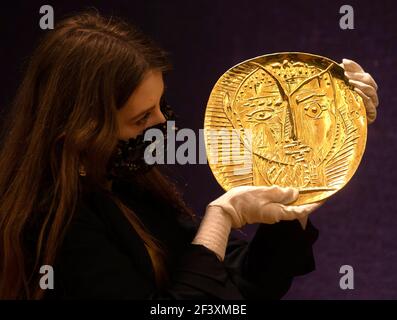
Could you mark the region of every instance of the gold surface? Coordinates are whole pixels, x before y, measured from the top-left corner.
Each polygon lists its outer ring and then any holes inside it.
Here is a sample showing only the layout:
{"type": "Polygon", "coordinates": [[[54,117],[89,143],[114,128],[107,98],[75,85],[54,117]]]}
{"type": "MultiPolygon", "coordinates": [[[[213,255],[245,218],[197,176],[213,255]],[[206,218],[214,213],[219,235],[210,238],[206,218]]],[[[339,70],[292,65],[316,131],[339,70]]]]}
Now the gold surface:
{"type": "Polygon", "coordinates": [[[365,149],[367,130],[367,124],[365,108],[361,98],[348,83],[343,70],[336,62],[324,57],[305,53],[275,53],[254,58],[240,63],[226,71],[217,81],[210,95],[205,113],[204,132],[205,144],[209,165],[217,181],[226,191],[236,186],[249,185],[274,185],[298,187],[300,194],[294,205],[315,202],[326,198],[338,191],[348,182],[358,167],[365,149]]]}

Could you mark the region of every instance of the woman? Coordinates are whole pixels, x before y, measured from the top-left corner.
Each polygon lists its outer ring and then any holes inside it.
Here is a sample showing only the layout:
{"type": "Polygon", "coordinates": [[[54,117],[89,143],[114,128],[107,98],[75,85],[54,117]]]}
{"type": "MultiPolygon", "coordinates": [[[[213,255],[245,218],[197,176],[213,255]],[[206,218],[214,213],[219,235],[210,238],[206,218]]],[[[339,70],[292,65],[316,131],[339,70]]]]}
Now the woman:
{"type": "MultiPolygon", "coordinates": [[[[143,162],[143,134],[150,129],[164,129],[166,119],[172,119],[173,113],[163,99],[163,73],[170,69],[165,53],[134,28],[121,21],[102,17],[96,13],[84,13],[62,21],[53,31],[48,33],[33,55],[4,127],[0,157],[0,295],[1,299],[84,298],[172,299],[279,299],[287,291],[294,276],[307,273],[315,269],[311,247],[319,234],[306,217],[321,204],[313,204],[297,207],[287,205],[299,196],[296,189],[273,187],[240,187],[231,190],[208,205],[203,220],[199,221],[183,199],[170,179],[155,166],[143,162]],[[248,223],[261,223],[251,243],[229,237],[231,228],[239,228],[248,223]],[[53,266],[54,289],[43,289],[41,266],[53,266]]],[[[376,83],[353,62],[344,60],[346,70],[354,73],[348,76],[357,81],[356,86],[366,101],[369,118],[374,121],[376,101],[376,83]]]]}

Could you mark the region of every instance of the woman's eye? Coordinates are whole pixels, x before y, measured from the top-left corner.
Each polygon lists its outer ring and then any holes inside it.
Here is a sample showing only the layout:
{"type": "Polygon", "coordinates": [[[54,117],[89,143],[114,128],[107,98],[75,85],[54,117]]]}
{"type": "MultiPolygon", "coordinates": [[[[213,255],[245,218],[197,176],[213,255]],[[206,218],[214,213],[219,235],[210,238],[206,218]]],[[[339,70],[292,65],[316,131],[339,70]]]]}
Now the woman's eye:
{"type": "Polygon", "coordinates": [[[150,112],[147,113],[139,120],[134,124],[138,125],[142,125],[145,124],[148,119],[150,115],[150,112]]]}
{"type": "Polygon", "coordinates": [[[305,113],[308,116],[312,118],[316,119],[320,118],[323,112],[323,110],[319,103],[313,103],[311,104],[309,104],[304,107],[305,113]]]}

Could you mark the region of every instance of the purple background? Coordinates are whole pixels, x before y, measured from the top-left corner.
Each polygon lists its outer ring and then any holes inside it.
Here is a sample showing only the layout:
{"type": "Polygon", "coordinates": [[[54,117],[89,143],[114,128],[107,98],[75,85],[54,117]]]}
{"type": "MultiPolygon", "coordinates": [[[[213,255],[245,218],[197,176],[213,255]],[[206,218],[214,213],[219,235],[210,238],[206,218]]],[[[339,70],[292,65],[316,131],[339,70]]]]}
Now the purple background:
{"type": "MultiPolygon", "coordinates": [[[[55,9],[55,19],[60,19],[64,14],[80,10],[89,5],[97,7],[102,13],[119,15],[138,25],[171,53],[175,70],[167,79],[168,99],[181,118],[179,127],[202,128],[206,103],[212,87],[221,74],[232,66],[244,60],[263,54],[284,51],[300,51],[319,54],[340,62],[343,57],[353,59],[375,78],[379,86],[380,107],[377,121],[370,126],[365,154],[358,170],[346,187],[327,201],[311,218],[316,227],[320,230],[320,237],[314,248],[317,266],[316,271],[296,279],[285,299],[397,299],[397,236],[395,171],[397,135],[395,131],[397,101],[395,87],[397,44],[397,1],[304,1],[272,1],[144,1],[110,1],[106,4],[78,1],[27,2],[9,1],[1,5],[0,34],[2,43],[0,106],[8,105],[21,78],[22,62],[28,58],[39,36],[45,33],[39,27],[39,7],[43,4],[51,4],[55,9]],[[353,5],[355,16],[355,30],[341,30],[339,26],[339,8],[344,4],[353,5]],[[343,291],[339,287],[339,268],[345,264],[353,266],[355,273],[355,289],[343,291]]],[[[176,168],[176,175],[183,187],[187,201],[199,214],[203,213],[207,203],[222,194],[222,190],[217,183],[207,165],[187,165],[176,168]]],[[[245,230],[251,238],[256,226],[250,226],[245,230]]]]}

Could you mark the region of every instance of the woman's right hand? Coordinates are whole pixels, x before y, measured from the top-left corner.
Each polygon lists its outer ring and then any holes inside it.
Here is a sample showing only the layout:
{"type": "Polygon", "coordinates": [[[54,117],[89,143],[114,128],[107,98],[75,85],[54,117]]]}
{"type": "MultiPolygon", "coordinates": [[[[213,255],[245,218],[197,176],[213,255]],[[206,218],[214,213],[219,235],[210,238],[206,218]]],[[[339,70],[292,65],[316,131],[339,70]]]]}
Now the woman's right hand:
{"type": "Polygon", "coordinates": [[[280,187],[275,185],[273,186],[244,186],[234,187],[218,198],[208,204],[206,210],[209,213],[215,210],[219,211],[219,208],[230,216],[233,228],[240,228],[247,224],[259,223],[272,224],[282,220],[291,220],[304,218],[316,209],[322,205],[324,201],[310,204],[295,206],[287,205],[293,202],[298,198],[299,193],[298,189],[289,187],[280,187]]]}

